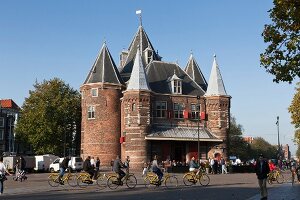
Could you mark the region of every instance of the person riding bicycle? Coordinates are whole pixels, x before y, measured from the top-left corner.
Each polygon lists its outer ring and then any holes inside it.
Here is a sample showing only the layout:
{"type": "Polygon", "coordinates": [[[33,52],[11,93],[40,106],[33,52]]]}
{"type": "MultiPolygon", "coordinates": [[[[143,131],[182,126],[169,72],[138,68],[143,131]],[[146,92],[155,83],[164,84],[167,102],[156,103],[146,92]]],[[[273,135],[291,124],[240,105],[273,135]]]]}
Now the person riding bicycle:
{"type": "Polygon", "coordinates": [[[275,164],[271,161],[273,160],[269,160],[268,163],[270,171],[269,174],[270,172],[270,177],[271,175],[274,180],[276,178],[273,176],[276,168],[275,164]]]}
{"type": "Polygon", "coordinates": [[[65,157],[64,159],[60,164],[60,171],[59,178],[59,182],[61,185],[65,185],[64,184],[62,180],[63,177],[65,173],[65,170],[69,167],[68,162],[69,164],[70,159],[69,157],[65,157]]]}
{"type": "Polygon", "coordinates": [[[158,165],[157,159],[157,155],[155,155],[152,162],[152,167],[151,165],[152,170],[156,175],[157,173],[158,179],[158,184],[161,184],[161,179],[162,181],[163,174],[161,170],[158,165]]]}
{"type": "MultiPolygon", "coordinates": [[[[83,170],[89,174],[90,175],[90,179],[93,180],[93,177],[95,173],[94,167],[92,166],[90,161],[91,159],[90,155],[89,157],[88,155],[87,158],[85,160],[83,164],[83,170]]],[[[89,183],[92,183],[92,181],[89,181],[89,183]]]]}
{"type": "Polygon", "coordinates": [[[197,173],[198,171],[199,165],[196,163],[194,155],[191,159],[190,163],[189,164],[189,171],[192,172],[197,173]]]}
{"type": "Polygon", "coordinates": [[[120,168],[124,168],[125,167],[121,160],[120,159],[118,155],[114,161],[113,166],[113,168],[114,172],[118,174],[119,175],[118,180],[118,184],[122,185],[120,184],[123,184],[121,182],[122,178],[127,174],[120,168]]]}
{"type": "Polygon", "coordinates": [[[295,175],[296,171],[297,167],[298,169],[297,162],[292,158],[290,162],[290,168],[292,175],[295,175]]]}

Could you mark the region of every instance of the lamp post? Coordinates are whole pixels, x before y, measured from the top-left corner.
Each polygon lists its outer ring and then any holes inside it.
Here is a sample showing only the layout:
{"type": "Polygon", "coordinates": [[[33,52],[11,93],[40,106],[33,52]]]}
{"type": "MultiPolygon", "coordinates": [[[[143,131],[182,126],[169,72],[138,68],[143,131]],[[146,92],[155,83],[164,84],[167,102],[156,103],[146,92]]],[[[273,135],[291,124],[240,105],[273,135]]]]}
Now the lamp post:
{"type": "Polygon", "coordinates": [[[277,127],[277,131],[278,135],[277,133],[278,137],[278,159],[280,157],[281,153],[280,143],[279,132],[279,116],[277,116],[277,122],[276,123],[277,127]]]}
{"type": "Polygon", "coordinates": [[[200,159],[200,145],[199,136],[200,126],[199,128],[200,124],[200,96],[197,96],[197,107],[198,113],[197,118],[198,116],[197,120],[198,118],[197,122],[197,126],[198,140],[197,139],[198,147],[198,155],[197,153],[198,157],[198,163],[200,159]]]}

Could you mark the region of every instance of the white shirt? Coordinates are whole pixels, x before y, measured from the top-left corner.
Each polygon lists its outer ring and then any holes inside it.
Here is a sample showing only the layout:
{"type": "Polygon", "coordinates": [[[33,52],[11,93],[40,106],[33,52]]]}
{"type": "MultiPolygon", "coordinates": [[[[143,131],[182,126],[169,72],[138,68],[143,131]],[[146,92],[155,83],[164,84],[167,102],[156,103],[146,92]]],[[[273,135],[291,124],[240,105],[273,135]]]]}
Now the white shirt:
{"type": "Polygon", "coordinates": [[[90,160],[92,166],[95,167],[95,160],[93,159],[90,160]]]}
{"type": "Polygon", "coordinates": [[[6,169],[5,165],[1,162],[0,165],[0,174],[5,174],[6,169]]]}

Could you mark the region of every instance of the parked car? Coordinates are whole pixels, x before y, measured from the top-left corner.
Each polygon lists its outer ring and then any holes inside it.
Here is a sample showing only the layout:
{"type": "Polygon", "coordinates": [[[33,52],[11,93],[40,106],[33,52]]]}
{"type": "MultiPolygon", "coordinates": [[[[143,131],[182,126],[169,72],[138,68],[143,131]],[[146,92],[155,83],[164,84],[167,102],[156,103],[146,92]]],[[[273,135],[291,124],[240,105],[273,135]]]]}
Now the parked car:
{"type": "MultiPolygon", "coordinates": [[[[71,157],[71,158],[68,164],[69,166],[72,170],[73,171],[81,171],[83,168],[83,159],[80,157],[71,157]]],[[[60,164],[63,160],[65,158],[57,158],[57,159],[52,162],[54,163],[51,163],[49,168],[50,170],[50,172],[55,172],[59,171],[60,165],[60,164]]]]}

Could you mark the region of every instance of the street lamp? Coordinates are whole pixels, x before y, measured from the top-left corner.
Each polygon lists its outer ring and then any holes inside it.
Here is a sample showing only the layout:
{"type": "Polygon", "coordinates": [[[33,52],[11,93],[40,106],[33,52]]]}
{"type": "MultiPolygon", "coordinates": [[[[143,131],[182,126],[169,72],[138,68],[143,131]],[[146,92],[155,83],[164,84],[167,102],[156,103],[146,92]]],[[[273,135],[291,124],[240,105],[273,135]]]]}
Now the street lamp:
{"type": "Polygon", "coordinates": [[[200,124],[200,96],[197,96],[197,108],[198,112],[197,117],[198,117],[197,120],[198,118],[197,123],[197,129],[198,127],[197,131],[198,135],[198,141],[197,139],[198,145],[198,155],[197,153],[198,157],[198,163],[200,159],[200,145],[199,136],[199,132],[200,126],[199,128],[200,124]]]}
{"type": "Polygon", "coordinates": [[[281,153],[280,143],[279,132],[279,116],[277,116],[277,123],[276,121],[278,136],[278,159],[280,157],[281,153]]]}

